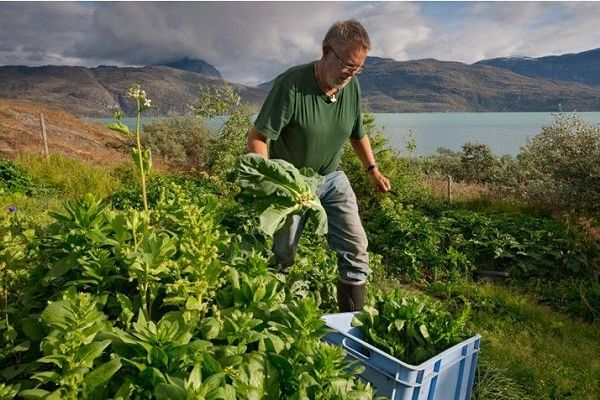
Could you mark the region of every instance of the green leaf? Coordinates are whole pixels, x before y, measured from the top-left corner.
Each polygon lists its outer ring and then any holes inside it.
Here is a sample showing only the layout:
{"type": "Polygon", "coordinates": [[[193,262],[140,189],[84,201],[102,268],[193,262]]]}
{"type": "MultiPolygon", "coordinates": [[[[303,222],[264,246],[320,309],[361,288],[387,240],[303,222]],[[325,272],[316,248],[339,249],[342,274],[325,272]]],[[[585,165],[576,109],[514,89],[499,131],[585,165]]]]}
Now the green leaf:
{"type": "Polygon", "coordinates": [[[298,206],[287,207],[273,202],[259,217],[260,225],[261,230],[270,236],[283,227],[288,219],[292,217],[294,212],[298,210],[298,206]]]}
{"type": "Polygon", "coordinates": [[[37,379],[43,383],[52,382],[59,382],[61,378],[61,377],[57,372],[51,371],[46,371],[42,372],[36,373],[30,378],[35,379],[37,379]]]}
{"type": "Polygon", "coordinates": [[[155,387],[154,394],[157,400],[187,400],[187,395],[185,389],[176,386],[171,384],[164,383],[160,383],[155,387]]]}
{"type": "Polygon", "coordinates": [[[25,399],[43,399],[50,394],[50,392],[42,389],[28,389],[22,391],[18,393],[19,396],[25,399]]]}
{"type": "Polygon", "coordinates": [[[67,363],[67,357],[63,355],[51,355],[43,357],[42,357],[37,360],[38,362],[45,363],[51,363],[61,368],[67,363]]]}
{"type": "Polygon", "coordinates": [[[68,309],[68,302],[60,300],[62,301],[56,301],[48,304],[42,313],[40,317],[43,322],[50,326],[65,326],[66,318],[72,316],[72,313],[68,309]]]}
{"type": "Polygon", "coordinates": [[[423,337],[424,338],[429,341],[430,337],[429,332],[426,325],[423,324],[419,326],[419,330],[421,334],[423,337]]]}
{"type": "Polygon", "coordinates": [[[310,216],[317,221],[317,234],[323,234],[327,232],[327,216],[316,193],[317,186],[321,183],[323,178],[312,171],[309,176],[305,176],[291,164],[283,160],[274,159],[268,160],[257,154],[247,154],[239,158],[236,182],[241,186],[241,197],[251,197],[254,201],[253,205],[260,216],[260,227],[266,234],[271,235],[279,229],[294,215],[300,215],[310,210],[310,216]]]}
{"type": "Polygon", "coordinates": [[[204,339],[211,340],[217,338],[220,332],[221,328],[219,321],[213,317],[208,317],[203,319],[198,323],[201,335],[204,339]]]}
{"type": "Polygon", "coordinates": [[[89,373],[85,375],[84,382],[88,388],[92,389],[98,386],[101,386],[108,382],[116,372],[120,369],[122,365],[120,359],[117,357],[97,367],[89,373]]]}
{"type": "Polygon", "coordinates": [[[134,316],[133,307],[131,300],[127,297],[121,293],[117,293],[117,299],[121,307],[121,313],[120,317],[127,326],[128,326],[134,316]]]}
{"type": "Polygon", "coordinates": [[[78,349],[76,354],[79,361],[88,368],[92,366],[94,360],[101,355],[106,347],[112,342],[109,338],[105,340],[91,343],[83,346],[78,349]]]}
{"type": "Polygon", "coordinates": [[[106,127],[107,129],[122,133],[126,136],[131,136],[131,134],[127,125],[120,121],[113,123],[107,125],[106,127]]]}
{"type": "MultiPolygon", "coordinates": [[[[146,175],[150,170],[152,165],[151,154],[150,149],[142,149],[141,156],[142,166],[146,175]]],[[[137,148],[131,148],[131,155],[135,166],[139,171],[140,165],[140,153],[137,148]]]]}

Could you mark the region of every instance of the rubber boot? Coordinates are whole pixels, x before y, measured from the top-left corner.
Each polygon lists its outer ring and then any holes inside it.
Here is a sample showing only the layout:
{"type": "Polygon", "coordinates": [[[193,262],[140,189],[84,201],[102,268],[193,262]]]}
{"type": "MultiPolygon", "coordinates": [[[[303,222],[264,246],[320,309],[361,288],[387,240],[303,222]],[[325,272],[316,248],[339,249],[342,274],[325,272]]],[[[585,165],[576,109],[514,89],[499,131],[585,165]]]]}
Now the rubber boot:
{"type": "Polygon", "coordinates": [[[348,312],[361,311],[364,305],[365,293],[366,290],[365,283],[357,284],[351,284],[338,281],[337,286],[337,299],[340,312],[348,312]]]}

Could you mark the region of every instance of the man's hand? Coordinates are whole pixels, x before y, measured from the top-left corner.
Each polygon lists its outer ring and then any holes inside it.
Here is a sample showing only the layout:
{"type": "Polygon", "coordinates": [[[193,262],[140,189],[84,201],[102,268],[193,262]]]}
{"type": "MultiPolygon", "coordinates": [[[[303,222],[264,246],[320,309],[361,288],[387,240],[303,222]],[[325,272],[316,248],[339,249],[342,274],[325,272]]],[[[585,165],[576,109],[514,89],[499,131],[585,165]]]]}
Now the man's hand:
{"type": "Polygon", "coordinates": [[[380,173],[377,167],[374,168],[368,172],[370,176],[371,180],[380,192],[387,192],[391,191],[391,185],[389,181],[385,176],[380,173]]]}

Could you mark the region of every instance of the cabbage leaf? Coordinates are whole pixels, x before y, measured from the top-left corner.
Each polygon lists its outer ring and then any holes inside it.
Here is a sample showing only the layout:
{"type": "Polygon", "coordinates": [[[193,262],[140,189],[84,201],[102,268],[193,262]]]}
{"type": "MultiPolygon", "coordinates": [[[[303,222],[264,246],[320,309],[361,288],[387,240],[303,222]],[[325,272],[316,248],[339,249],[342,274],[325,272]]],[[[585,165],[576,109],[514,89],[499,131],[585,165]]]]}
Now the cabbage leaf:
{"type": "Polygon", "coordinates": [[[267,159],[257,154],[250,153],[241,156],[238,165],[236,181],[242,190],[241,196],[249,198],[259,215],[260,227],[267,235],[271,236],[285,225],[295,215],[300,215],[307,213],[317,224],[316,234],[327,234],[327,216],[316,193],[317,188],[324,178],[309,168],[299,170],[290,163],[279,159],[267,159]]]}

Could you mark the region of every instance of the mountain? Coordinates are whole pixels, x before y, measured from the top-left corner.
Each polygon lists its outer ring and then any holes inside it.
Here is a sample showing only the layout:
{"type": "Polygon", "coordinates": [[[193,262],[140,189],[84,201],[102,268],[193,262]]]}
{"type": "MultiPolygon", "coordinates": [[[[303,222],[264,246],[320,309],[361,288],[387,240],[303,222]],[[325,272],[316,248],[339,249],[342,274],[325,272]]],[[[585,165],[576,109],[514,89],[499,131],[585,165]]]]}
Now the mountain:
{"type": "Polygon", "coordinates": [[[192,59],[185,57],[184,58],[177,60],[156,64],[159,66],[165,66],[180,70],[199,73],[209,77],[217,78],[218,79],[222,79],[221,73],[212,65],[202,60],[192,59]]]}
{"type": "Polygon", "coordinates": [[[374,111],[386,112],[473,111],[558,111],[560,106],[564,111],[576,110],[581,111],[600,110],[600,88],[572,82],[562,82],[523,76],[507,70],[487,65],[469,65],[458,62],[451,62],[428,59],[403,62],[370,56],[366,63],[367,69],[359,76],[364,100],[374,111]]]}
{"type": "Polygon", "coordinates": [[[600,86],[600,48],[596,49],[574,54],[569,54],[554,56],[547,56],[538,58],[520,57],[495,58],[479,61],[473,65],[489,65],[509,70],[518,74],[531,77],[536,77],[555,80],[578,82],[594,86],[600,86]]]}
{"type": "MultiPolygon", "coordinates": [[[[226,81],[201,74],[163,66],[148,66],[139,68],[106,66],[91,68],[75,66],[49,66],[37,67],[15,66],[2,66],[0,70],[0,97],[35,101],[86,117],[111,117],[115,106],[127,115],[133,115],[135,104],[126,97],[127,91],[132,83],[139,83],[157,108],[149,111],[148,115],[167,115],[171,113],[183,113],[189,110],[189,106],[195,103],[202,86],[224,87],[226,81]]],[[[243,100],[255,106],[263,100],[266,94],[263,90],[242,85],[230,84],[236,88],[243,100]]]]}
{"type": "MultiPolygon", "coordinates": [[[[365,105],[375,112],[438,112],[483,111],[600,111],[600,85],[592,86],[581,83],[530,77],[483,63],[469,64],[428,59],[402,62],[387,58],[369,57],[366,62],[367,69],[359,78],[365,105]]],[[[184,70],[205,67],[205,62],[188,58],[171,63],[167,66],[125,67],[103,66],[92,68],[68,66],[48,66],[40,67],[8,66],[0,67],[0,97],[41,102],[86,117],[111,117],[115,105],[127,115],[132,115],[134,104],[126,98],[127,88],[133,83],[140,83],[156,107],[148,115],[166,115],[185,112],[196,102],[202,86],[222,87],[227,84],[235,86],[243,100],[256,109],[261,105],[274,81],[252,87],[230,83],[211,75],[210,67],[203,73],[184,70]]],[[[587,58],[577,58],[583,63],[587,58]]]]}

